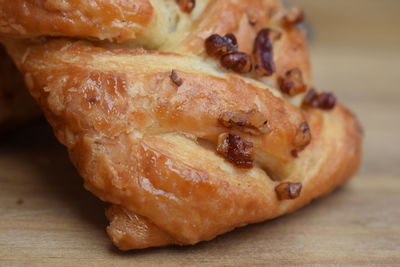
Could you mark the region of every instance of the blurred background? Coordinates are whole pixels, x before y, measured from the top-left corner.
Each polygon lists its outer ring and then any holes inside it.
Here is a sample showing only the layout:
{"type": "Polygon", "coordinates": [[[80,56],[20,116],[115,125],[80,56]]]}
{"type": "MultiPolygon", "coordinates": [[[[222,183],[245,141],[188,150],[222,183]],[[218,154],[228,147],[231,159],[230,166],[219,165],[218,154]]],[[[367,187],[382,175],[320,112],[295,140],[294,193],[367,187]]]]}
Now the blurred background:
{"type": "Polygon", "coordinates": [[[340,101],[344,103],[358,116],[365,131],[364,152],[364,159],[360,174],[372,176],[379,175],[392,175],[400,178],[400,33],[400,0],[343,0],[339,1],[325,0],[287,0],[287,4],[303,7],[306,12],[306,18],[310,32],[310,49],[315,87],[325,91],[333,91],[338,97],[340,101]]]}

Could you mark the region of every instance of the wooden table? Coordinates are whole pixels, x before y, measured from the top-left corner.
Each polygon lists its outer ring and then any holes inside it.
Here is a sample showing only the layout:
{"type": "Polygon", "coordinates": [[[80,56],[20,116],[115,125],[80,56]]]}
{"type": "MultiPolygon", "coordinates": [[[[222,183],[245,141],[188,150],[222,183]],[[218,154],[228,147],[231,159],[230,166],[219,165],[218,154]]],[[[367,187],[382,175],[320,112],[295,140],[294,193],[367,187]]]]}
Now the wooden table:
{"type": "Polygon", "coordinates": [[[316,85],[323,90],[332,90],[359,115],[366,132],[364,163],[357,177],[344,187],[293,214],[263,223],[249,226],[219,237],[213,241],[189,247],[171,247],[150,249],[125,253],[119,252],[112,246],[105,233],[106,221],[103,214],[103,204],[82,188],[80,178],[68,160],[64,149],[55,141],[48,126],[43,122],[30,127],[12,137],[2,137],[0,146],[0,265],[14,264],[75,266],[84,265],[105,266],[140,265],[192,265],[197,264],[250,266],[251,265],[309,263],[352,264],[400,264],[400,107],[399,65],[400,59],[400,20],[399,16],[400,2],[396,0],[337,0],[295,1],[305,6],[313,31],[312,54],[316,85]]]}

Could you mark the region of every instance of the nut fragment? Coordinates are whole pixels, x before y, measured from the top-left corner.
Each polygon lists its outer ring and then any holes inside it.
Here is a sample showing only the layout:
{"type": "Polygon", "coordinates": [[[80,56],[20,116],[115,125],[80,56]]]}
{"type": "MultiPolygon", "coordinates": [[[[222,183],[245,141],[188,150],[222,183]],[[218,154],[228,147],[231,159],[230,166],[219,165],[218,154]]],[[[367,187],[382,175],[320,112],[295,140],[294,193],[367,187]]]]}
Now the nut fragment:
{"type": "Polygon", "coordinates": [[[217,152],[225,157],[229,161],[235,165],[240,168],[253,168],[253,143],[243,140],[239,135],[228,133],[224,133],[219,135],[218,139],[217,152]]]}
{"type": "Polygon", "coordinates": [[[285,200],[294,199],[298,197],[299,197],[300,193],[301,193],[302,185],[301,183],[296,183],[284,182],[286,183],[282,183],[275,187],[275,189],[277,196],[279,200],[285,200]]]}
{"type": "Polygon", "coordinates": [[[269,128],[268,121],[262,113],[255,110],[251,110],[247,112],[244,111],[226,112],[221,115],[218,120],[222,125],[226,127],[231,129],[236,128],[250,134],[255,135],[259,135],[268,131],[269,128]]]}
{"type": "Polygon", "coordinates": [[[319,107],[318,94],[314,88],[311,88],[305,96],[303,100],[302,106],[306,106],[318,108],[319,107]]]}
{"type": "Polygon", "coordinates": [[[311,131],[307,122],[303,122],[297,130],[295,135],[293,143],[295,148],[296,149],[292,150],[292,155],[295,157],[297,157],[298,153],[299,152],[305,149],[310,143],[312,138],[311,133],[311,131]]]}
{"type": "Polygon", "coordinates": [[[171,81],[177,86],[179,87],[180,86],[183,84],[183,80],[182,79],[178,77],[178,75],[175,70],[172,70],[170,76],[169,76],[171,81]]]}
{"type": "Polygon", "coordinates": [[[301,93],[305,92],[307,90],[307,86],[304,84],[302,74],[301,72],[297,67],[286,72],[283,76],[279,77],[278,81],[280,89],[282,92],[290,96],[294,96],[301,93]]]}
{"type": "Polygon", "coordinates": [[[283,25],[287,27],[290,27],[295,26],[303,22],[304,22],[305,16],[304,11],[301,9],[297,7],[293,7],[295,8],[290,9],[283,18],[283,25]]]}
{"type": "Polygon", "coordinates": [[[313,87],[306,95],[303,101],[303,106],[310,107],[319,108],[325,110],[330,110],[334,108],[336,104],[336,98],[333,94],[324,92],[322,93],[317,93],[315,89],[313,87]]]}
{"type": "Polygon", "coordinates": [[[237,41],[235,36],[231,33],[228,33],[223,37],[217,34],[212,35],[206,39],[205,44],[206,50],[208,55],[215,57],[220,57],[228,53],[237,51],[238,47],[237,41]]]}
{"type": "Polygon", "coordinates": [[[336,99],[334,95],[330,93],[323,93],[319,95],[319,108],[326,110],[328,110],[333,109],[336,104],[336,99]]]}
{"type": "Polygon", "coordinates": [[[177,3],[182,11],[182,12],[189,13],[194,9],[195,5],[195,0],[176,0],[177,3]]]}
{"type": "Polygon", "coordinates": [[[231,52],[233,53],[226,54],[221,57],[221,64],[226,68],[234,71],[238,73],[247,73],[251,71],[252,69],[252,61],[250,55],[240,52],[231,52]]]}
{"type": "Polygon", "coordinates": [[[281,34],[277,31],[270,29],[266,28],[259,31],[255,40],[254,45],[253,52],[255,60],[255,68],[258,74],[262,76],[270,76],[274,74],[276,70],[275,65],[273,59],[273,41],[277,40],[281,38],[281,34]]]}
{"type": "Polygon", "coordinates": [[[238,45],[237,40],[234,34],[233,33],[230,33],[226,34],[223,38],[227,41],[228,45],[228,48],[229,46],[231,51],[236,51],[238,49],[238,45]]]}

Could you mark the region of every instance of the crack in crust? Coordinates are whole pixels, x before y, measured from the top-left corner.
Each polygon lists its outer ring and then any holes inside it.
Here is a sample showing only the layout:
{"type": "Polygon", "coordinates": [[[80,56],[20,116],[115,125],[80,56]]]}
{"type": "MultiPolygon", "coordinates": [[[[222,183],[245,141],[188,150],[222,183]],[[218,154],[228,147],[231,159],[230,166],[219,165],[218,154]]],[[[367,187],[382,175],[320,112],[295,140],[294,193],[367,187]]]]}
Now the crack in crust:
{"type": "Polygon", "coordinates": [[[106,210],[110,223],[107,231],[114,243],[121,249],[126,250],[173,244],[186,245],[208,240],[235,228],[290,213],[345,182],[358,167],[361,150],[361,135],[356,118],[339,103],[328,112],[320,109],[303,109],[290,103],[290,99],[277,91],[279,78],[296,68],[301,72],[303,83],[309,88],[310,74],[304,34],[295,27],[282,27],[282,8],[277,0],[238,1],[234,0],[198,1],[189,15],[183,13],[174,1],[120,0],[121,4],[134,3],[123,9],[109,1],[96,0],[92,7],[79,0],[53,1],[0,1],[0,32],[2,40],[23,74],[31,93],[40,105],[60,141],[67,147],[71,158],[85,182],[85,187],[103,200],[113,204],[106,210]],[[224,36],[243,53],[252,54],[254,39],[267,28],[279,29],[280,35],[275,41],[261,47],[257,53],[262,59],[261,66],[269,76],[265,77],[250,74],[246,76],[230,73],[206,58],[205,39],[212,34],[224,36]],[[29,4],[30,16],[24,19],[21,9],[24,4],[29,4]],[[301,194],[298,186],[281,189],[285,183],[301,184],[301,194]],[[117,42],[130,41],[118,44],[96,41],[92,38],[117,42]],[[30,38],[49,35],[68,38],[30,38]],[[265,68],[265,57],[274,67],[265,68]],[[210,146],[203,146],[196,140],[202,140],[210,146]],[[94,21],[81,19],[96,16],[94,21]],[[109,21],[125,21],[114,25],[109,21]],[[16,41],[9,36],[23,37],[16,41]]]}

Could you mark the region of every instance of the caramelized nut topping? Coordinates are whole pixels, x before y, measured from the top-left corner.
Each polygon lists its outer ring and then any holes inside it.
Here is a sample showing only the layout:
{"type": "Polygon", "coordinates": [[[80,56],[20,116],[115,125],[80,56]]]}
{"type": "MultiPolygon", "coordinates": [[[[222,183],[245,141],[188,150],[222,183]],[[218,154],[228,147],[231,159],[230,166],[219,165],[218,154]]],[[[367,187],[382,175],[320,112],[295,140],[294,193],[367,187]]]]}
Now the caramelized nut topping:
{"type": "Polygon", "coordinates": [[[278,32],[267,28],[259,31],[255,40],[254,45],[253,52],[255,60],[255,68],[259,75],[266,76],[270,76],[274,74],[276,70],[275,65],[273,61],[273,41],[280,39],[281,34],[278,32]]]}
{"type": "Polygon", "coordinates": [[[290,9],[283,18],[283,24],[288,27],[295,26],[303,22],[304,22],[305,16],[305,15],[302,9],[295,7],[291,9],[290,9]]]}
{"type": "Polygon", "coordinates": [[[240,168],[253,168],[253,143],[243,140],[239,135],[228,133],[224,133],[218,136],[218,141],[217,152],[225,157],[229,161],[235,165],[240,168]]]}
{"type": "Polygon", "coordinates": [[[286,72],[283,76],[279,77],[278,81],[280,89],[282,92],[290,96],[294,96],[307,90],[307,86],[304,84],[302,74],[301,72],[297,67],[286,72]]]}
{"type": "Polygon", "coordinates": [[[233,53],[226,54],[221,57],[221,64],[226,68],[234,71],[238,73],[247,73],[251,71],[252,69],[252,61],[250,55],[240,52],[231,52],[233,53]]]}
{"type": "Polygon", "coordinates": [[[230,50],[233,51],[237,51],[238,47],[237,39],[236,38],[234,34],[233,33],[230,33],[226,34],[223,38],[227,41],[228,45],[229,48],[230,46],[230,50]]]}
{"type": "Polygon", "coordinates": [[[326,110],[330,110],[333,109],[336,104],[336,98],[333,94],[329,93],[323,93],[319,95],[319,108],[326,110]]]}
{"type": "Polygon", "coordinates": [[[171,81],[177,86],[179,87],[180,86],[183,84],[183,80],[180,78],[178,76],[175,70],[172,70],[170,76],[169,76],[171,81]]]}
{"type": "Polygon", "coordinates": [[[206,39],[205,44],[206,50],[208,55],[215,57],[220,57],[228,53],[237,51],[238,47],[237,41],[235,36],[231,33],[228,33],[223,37],[217,34],[212,35],[206,39]]]}
{"type": "Polygon", "coordinates": [[[301,183],[296,183],[284,182],[286,183],[282,183],[275,187],[275,189],[277,196],[279,200],[286,200],[293,199],[297,198],[300,194],[301,193],[302,185],[301,183]]]}
{"type": "Polygon", "coordinates": [[[315,108],[319,107],[318,94],[314,88],[311,88],[305,96],[303,100],[302,106],[316,107],[315,108]]]}
{"type": "Polygon", "coordinates": [[[176,0],[176,1],[180,8],[182,12],[189,13],[194,9],[195,5],[195,0],[176,0]]]}
{"type": "Polygon", "coordinates": [[[221,115],[218,120],[222,125],[228,128],[237,128],[247,133],[254,135],[259,135],[269,130],[268,121],[262,113],[255,110],[252,110],[247,112],[243,111],[230,112],[226,112],[221,115]]]}
{"type": "Polygon", "coordinates": [[[205,44],[206,50],[208,55],[215,57],[220,58],[221,64],[226,68],[234,71],[238,73],[249,73],[252,69],[252,60],[250,55],[241,52],[237,52],[238,46],[236,37],[232,33],[228,33],[223,37],[217,34],[212,35],[206,39],[205,44]]]}
{"type": "Polygon", "coordinates": [[[311,132],[309,126],[307,122],[303,122],[298,129],[294,138],[294,142],[293,143],[296,148],[293,150],[292,151],[292,155],[295,157],[297,157],[298,152],[302,151],[303,150],[310,144],[312,137],[311,132]]]}
{"type": "Polygon", "coordinates": [[[330,110],[334,108],[336,104],[336,98],[333,94],[329,93],[317,93],[315,89],[313,87],[307,94],[304,99],[303,102],[303,106],[318,108],[325,110],[330,110]]]}

